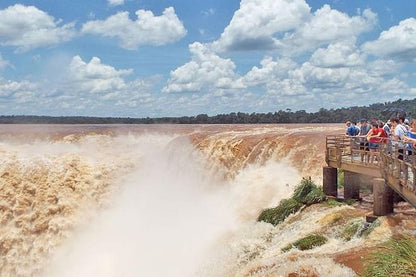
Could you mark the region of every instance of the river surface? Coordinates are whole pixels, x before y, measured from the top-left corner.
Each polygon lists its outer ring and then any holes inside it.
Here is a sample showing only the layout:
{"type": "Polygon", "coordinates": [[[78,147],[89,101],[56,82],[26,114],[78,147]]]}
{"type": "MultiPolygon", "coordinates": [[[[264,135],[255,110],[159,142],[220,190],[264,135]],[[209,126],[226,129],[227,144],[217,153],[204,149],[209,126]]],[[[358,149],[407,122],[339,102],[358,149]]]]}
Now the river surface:
{"type": "Polygon", "coordinates": [[[0,276],[288,276],[291,272],[303,276],[356,276],[356,272],[346,263],[345,254],[364,247],[370,248],[390,238],[393,233],[387,219],[366,238],[356,237],[346,242],[339,235],[342,226],[334,225],[335,219],[342,218],[341,223],[349,224],[353,221],[364,221],[366,211],[349,206],[332,207],[316,205],[307,208],[276,227],[255,220],[263,208],[276,206],[282,199],[290,197],[302,177],[310,177],[319,185],[322,180],[326,135],[344,133],[344,124],[270,124],[266,125],[0,125],[0,227],[0,276]],[[306,235],[314,232],[326,234],[329,242],[318,248],[306,251],[295,249],[282,253],[281,248],[306,235]]]}

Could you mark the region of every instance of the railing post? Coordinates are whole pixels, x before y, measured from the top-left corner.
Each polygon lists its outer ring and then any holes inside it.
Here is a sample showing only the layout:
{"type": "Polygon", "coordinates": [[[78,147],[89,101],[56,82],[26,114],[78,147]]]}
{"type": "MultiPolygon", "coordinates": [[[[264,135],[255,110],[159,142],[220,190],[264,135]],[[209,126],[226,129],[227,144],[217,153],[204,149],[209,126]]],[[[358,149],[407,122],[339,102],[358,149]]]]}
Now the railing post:
{"type": "Polygon", "coordinates": [[[374,198],[373,213],[376,216],[383,216],[388,214],[393,213],[393,190],[387,185],[385,180],[382,178],[375,178],[373,181],[373,194],[374,198]]]}
{"type": "Polygon", "coordinates": [[[326,195],[336,197],[338,196],[337,187],[338,187],[337,180],[337,168],[329,167],[330,166],[327,166],[323,167],[323,191],[326,195]]]}

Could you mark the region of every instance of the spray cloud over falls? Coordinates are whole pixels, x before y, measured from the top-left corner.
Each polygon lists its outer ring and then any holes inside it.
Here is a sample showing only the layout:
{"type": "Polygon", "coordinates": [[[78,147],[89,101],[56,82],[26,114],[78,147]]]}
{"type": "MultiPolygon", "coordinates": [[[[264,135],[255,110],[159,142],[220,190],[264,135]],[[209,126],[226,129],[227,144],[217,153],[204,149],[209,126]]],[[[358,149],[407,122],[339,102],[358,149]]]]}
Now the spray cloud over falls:
{"type": "Polygon", "coordinates": [[[296,160],[299,154],[292,147],[296,145],[307,147],[306,138],[311,128],[297,136],[295,131],[290,128],[272,128],[216,130],[211,127],[184,129],[148,132],[130,130],[126,132],[76,132],[28,143],[3,140],[0,149],[6,158],[0,169],[3,185],[0,192],[4,196],[0,217],[5,227],[1,232],[2,253],[0,271],[5,276],[22,276],[36,274],[46,276],[116,276],[124,274],[128,276],[191,276],[195,274],[211,276],[204,265],[216,261],[216,254],[223,245],[227,245],[245,224],[251,224],[262,208],[277,204],[279,200],[290,195],[294,185],[298,182],[305,166],[311,168],[314,163],[322,160],[313,156],[320,149],[319,145],[308,152],[311,156],[296,160]],[[293,144],[285,143],[290,133],[293,144]]]}

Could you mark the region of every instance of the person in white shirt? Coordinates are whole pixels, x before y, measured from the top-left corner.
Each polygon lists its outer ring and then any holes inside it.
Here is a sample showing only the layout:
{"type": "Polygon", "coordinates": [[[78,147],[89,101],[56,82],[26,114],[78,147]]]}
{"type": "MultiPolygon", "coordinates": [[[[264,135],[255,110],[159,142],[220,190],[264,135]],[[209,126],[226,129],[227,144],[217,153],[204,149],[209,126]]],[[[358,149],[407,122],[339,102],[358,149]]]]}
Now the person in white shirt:
{"type": "Polygon", "coordinates": [[[398,147],[399,148],[398,151],[399,153],[398,158],[401,160],[403,160],[404,146],[403,139],[407,131],[405,127],[401,124],[400,125],[400,120],[397,118],[395,118],[391,120],[393,129],[391,139],[392,137],[392,143],[393,145],[398,147]]]}

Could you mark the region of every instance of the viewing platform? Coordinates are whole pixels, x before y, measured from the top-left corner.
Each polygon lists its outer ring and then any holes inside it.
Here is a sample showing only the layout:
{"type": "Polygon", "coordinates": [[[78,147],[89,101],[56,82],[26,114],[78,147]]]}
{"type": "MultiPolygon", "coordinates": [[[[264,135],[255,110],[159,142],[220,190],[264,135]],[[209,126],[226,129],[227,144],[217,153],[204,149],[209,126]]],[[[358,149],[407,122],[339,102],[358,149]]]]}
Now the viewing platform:
{"type": "Polygon", "coordinates": [[[416,167],[413,161],[416,157],[416,153],[410,151],[403,146],[395,145],[391,142],[380,143],[380,147],[375,151],[370,151],[368,148],[364,138],[356,137],[350,137],[343,135],[332,135],[326,137],[326,162],[328,166],[323,168],[323,187],[324,193],[330,196],[338,197],[337,183],[338,169],[344,170],[344,199],[359,199],[359,183],[360,176],[366,176],[372,182],[374,199],[373,213],[377,216],[385,215],[393,212],[393,204],[394,194],[396,193],[416,208],[416,167]]]}

